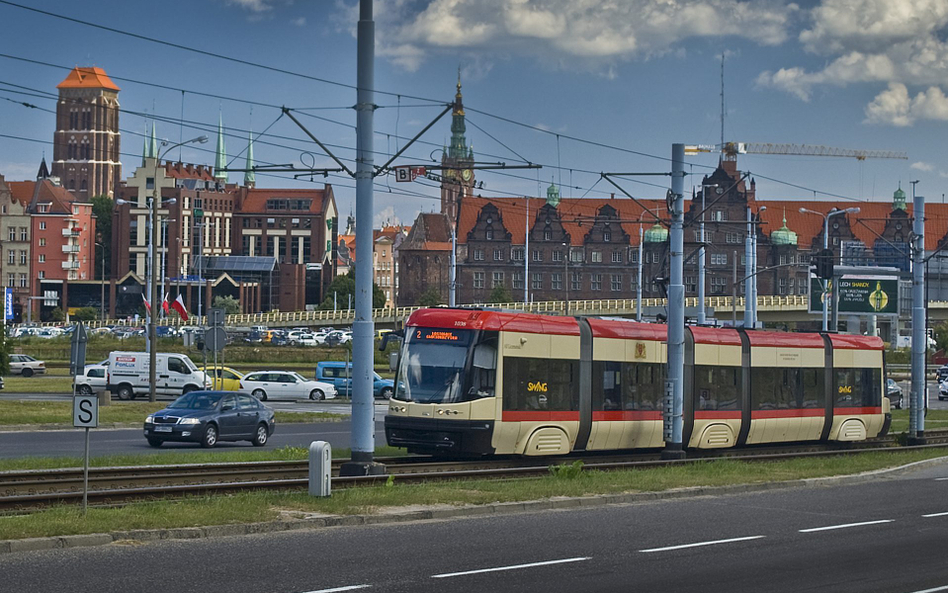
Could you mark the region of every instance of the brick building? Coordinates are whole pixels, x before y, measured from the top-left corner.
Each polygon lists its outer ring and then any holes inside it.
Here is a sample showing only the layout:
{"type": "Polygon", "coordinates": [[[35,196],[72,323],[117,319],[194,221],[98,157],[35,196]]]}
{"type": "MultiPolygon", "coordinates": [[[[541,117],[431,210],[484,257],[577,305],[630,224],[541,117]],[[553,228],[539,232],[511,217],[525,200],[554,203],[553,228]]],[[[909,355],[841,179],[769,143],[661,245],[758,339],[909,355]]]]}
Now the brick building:
{"type": "Polygon", "coordinates": [[[52,175],[60,178],[63,186],[81,200],[88,201],[94,196],[101,195],[113,196],[121,179],[118,87],[100,67],[75,67],[57,87],[59,91],[56,113],[56,126],[52,166],[52,175]]]}
{"type": "Polygon", "coordinates": [[[2,175],[0,175],[0,281],[3,287],[13,288],[13,305],[14,321],[18,322],[23,320],[30,294],[32,259],[30,233],[32,223],[28,211],[29,201],[25,193],[17,199],[2,175]]]}
{"type": "Polygon", "coordinates": [[[402,242],[398,250],[399,286],[397,297],[397,306],[408,306],[416,304],[421,296],[430,289],[437,291],[442,303],[448,303],[449,283],[449,272],[451,248],[451,228],[449,220],[445,215],[437,213],[422,213],[416,219],[408,235],[402,242]]]}

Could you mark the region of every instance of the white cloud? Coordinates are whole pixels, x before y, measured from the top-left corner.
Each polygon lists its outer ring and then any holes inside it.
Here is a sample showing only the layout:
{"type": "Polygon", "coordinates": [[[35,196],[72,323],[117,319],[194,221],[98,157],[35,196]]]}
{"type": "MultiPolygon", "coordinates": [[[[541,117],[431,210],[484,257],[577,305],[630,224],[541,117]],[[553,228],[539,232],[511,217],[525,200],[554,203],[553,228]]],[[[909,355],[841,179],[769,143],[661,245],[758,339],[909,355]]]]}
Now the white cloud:
{"type": "Polygon", "coordinates": [[[918,93],[913,99],[904,83],[890,83],[886,90],[878,94],[866,108],[866,123],[885,124],[897,126],[908,126],[919,120],[948,121],[948,99],[940,87],[934,86],[918,93]]]}
{"type": "MultiPolygon", "coordinates": [[[[675,46],[686,39],[733,36],[749,39],[763,45],[778,45],[788,38],[791,21],[799,10],[797,5],[783,0],[762,0],[751,2],[735,0],[506,0],[432,0],[422,3],[409,0],[390,0],[376,5],[378,54],[406,69],[417,70],[431,53],[449,49],[476,52],[483,60],[521,54],[562,66],[600,66],[609,75],[609,66],[616,60],[643,58],[679,49],[675,46]]],[[[339,24],[354,33],[356,8],[350,2],[341,6],[339,24]]]]}
{"type": "Polygon", "coordinates": [[[399,218],[396,214],[393,206],[388,206],[377,213],[374,218],[373,223],[373,228],[380,228],[384,226],[401,224],[399,218]]]}
{"type": "Polygon", "coordinates": [[[272,6],[269,5],[267,0],[227,0],[228,4],[232,4],[256,13],[265,12],[271,10],[272,6]]]}
{"type": "Polygon", "coordinates": [[[291,20],[291,24],[302,27],[306,25],[306,17],[302,16],[299,17],[291,20]]]}
{"type": "Polygon", "coordinates": [[[923,162],[914,162],[910,167],[911,169],[918,170],[926,172],[930,172],[934,171],[935,167],[934,165],[929,163],[923,162]]]}

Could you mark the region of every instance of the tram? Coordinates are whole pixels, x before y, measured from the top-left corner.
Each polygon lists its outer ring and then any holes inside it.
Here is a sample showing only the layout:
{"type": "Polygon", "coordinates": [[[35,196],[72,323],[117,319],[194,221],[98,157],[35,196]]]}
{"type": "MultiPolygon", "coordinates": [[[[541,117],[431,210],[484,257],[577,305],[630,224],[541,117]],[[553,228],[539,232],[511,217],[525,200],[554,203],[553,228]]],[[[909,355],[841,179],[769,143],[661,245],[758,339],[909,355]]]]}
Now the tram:
{"type": "MultiPolygon", "coordinates": [[[[666,326],[620,319],[565,317],[485,310],[439,308],[417,310],[407,320],[396,380],[385,422],[387,444],[416,453],[464,456],[512,454],[530,456],[561,455],[576,451],[603,451],[663,447],[662,414],[666,360],[666,326]]],[[[891,418],[888,399],[884,397],[884,345],[881,338],[821,333],[792,333],[724,328],[686,327],[685,338],[683,442],[687,448],[714,449],[769,443],[813,441],[858,441],[887,434],[891,418]]]]}

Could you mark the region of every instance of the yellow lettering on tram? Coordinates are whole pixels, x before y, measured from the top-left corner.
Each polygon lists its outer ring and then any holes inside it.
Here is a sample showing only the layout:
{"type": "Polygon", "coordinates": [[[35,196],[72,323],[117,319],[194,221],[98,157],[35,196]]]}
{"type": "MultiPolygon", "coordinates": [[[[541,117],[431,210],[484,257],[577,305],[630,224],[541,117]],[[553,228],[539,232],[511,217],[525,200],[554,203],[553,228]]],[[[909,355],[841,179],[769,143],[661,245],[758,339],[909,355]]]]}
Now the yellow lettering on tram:
{"type": "Polygon", "coordinates": [[[853,390],[853,386],[839,386],[838,390],[840,394],[852,394],[853,390]]]}
{"type": "Polygon", "coordinates": [[[539,392],[546,393],[548,390],[547,383],[543,382],[544,383],[538,382],[528,382],[528,392],[539,392]]]}

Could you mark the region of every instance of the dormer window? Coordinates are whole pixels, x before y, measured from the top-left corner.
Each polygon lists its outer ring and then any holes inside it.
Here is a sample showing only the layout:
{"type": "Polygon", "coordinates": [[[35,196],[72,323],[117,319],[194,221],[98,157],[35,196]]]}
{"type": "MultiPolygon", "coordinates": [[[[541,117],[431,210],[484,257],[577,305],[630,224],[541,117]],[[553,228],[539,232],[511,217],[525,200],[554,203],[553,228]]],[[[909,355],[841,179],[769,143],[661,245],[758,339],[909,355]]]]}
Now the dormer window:
{"type": "Polygon", "coordinates": [[[603,232],[603,241],[606,242],[611,242],[612,239],[612,235],[611,231],[607,230],[603,232]]]}
{"type": "Polygon", "coordinates": [[[547,229],[543,231],[543,240],[548,241],[552,240],[552,234],[553,236],[552,230],[547,229]]]}
{"type": "Polygon", "coordinates": [[[487,240],[492,240],[494,237],[494,232],[492,228],[487,228],[485,232],[485,236],[487,240]]]}

